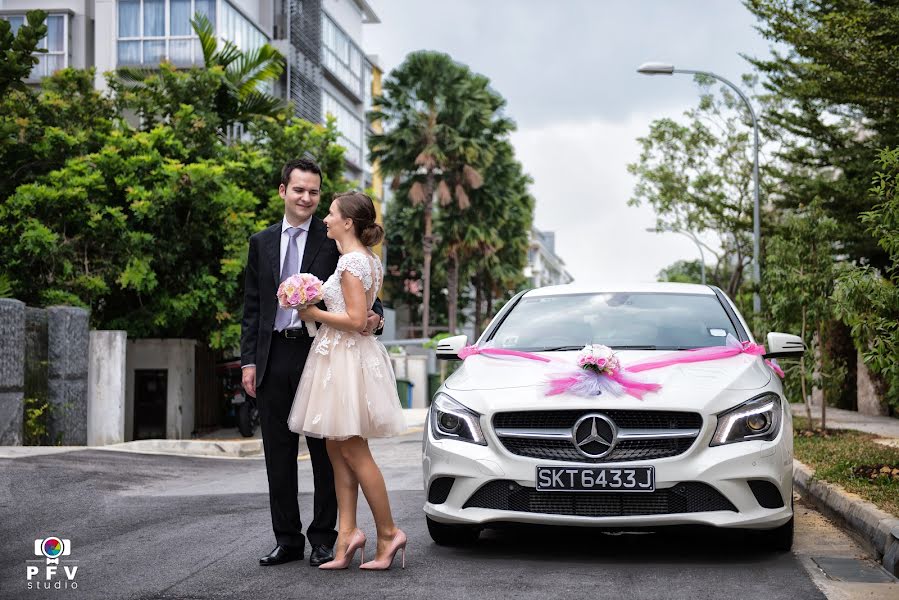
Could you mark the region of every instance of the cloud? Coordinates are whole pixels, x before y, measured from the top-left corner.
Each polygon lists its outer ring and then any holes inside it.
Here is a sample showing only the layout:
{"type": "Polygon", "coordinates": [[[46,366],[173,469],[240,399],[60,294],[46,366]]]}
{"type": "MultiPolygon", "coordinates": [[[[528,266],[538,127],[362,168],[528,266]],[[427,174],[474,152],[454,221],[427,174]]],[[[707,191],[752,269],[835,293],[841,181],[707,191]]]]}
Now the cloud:
{"type": "MultiPolygon", "coordinates": [[[[518,130],[512,137],[518,158],[534,180],[532,191],[537,200],[535,224],[538,228],[556,231],[556,251],[578,283],[655,281],[657,272],[679,259],[698,259],[698,251],[693,242],[681,235],[648,233],[645,229],[656,225],[655,213],[648,206],[628,207],[635,180],[626,170],[625,165],[636,161],[639,155],[638,137],[646,134],[656,114],[638,113],[621,122],[598,119],[551,124],[518,130]]],[[[665,113],[676,114],[681,111],[673,109],[665,113]]]]}
{"type": "MultiPolygon", "coordinates": [[[[556,250],[579,282],[622,281],[654,281],[657,271],[678,260],[699,258],[695,244],[680,234],[649,234],[644,229],[656,225],[652,209],[627,207],[634,183],[625,166],[638,158],[637,137],[647,134],[651,120],[663,117],[678,118],[698,101],[699,91],[689,76],[651,77],[638,75],[634,70],[645,61],[668,61],[680,67],[713,71],[735,82],[750,68],[739,53],[758,56],[767,54],[767,44],[753,28],[754,18],[739,1],[706,0],[685,2],[638,0],[620,3],[608,0],[460,0],[443,2],[415,0],[369,0],[382,22],[363,28],[365,52],[377,54],[382,68],[388,71],[401,63],[408,52],[423,49],[442,51],[491,79],[493,87],[508,100],[507,113],[520,127],[512,138],[518,156],[534,180],[532,190],[537,201],[535,225],[556,232],[556,250]]],[[[702,239],[717,247],[713,237],[702,239]]]]}

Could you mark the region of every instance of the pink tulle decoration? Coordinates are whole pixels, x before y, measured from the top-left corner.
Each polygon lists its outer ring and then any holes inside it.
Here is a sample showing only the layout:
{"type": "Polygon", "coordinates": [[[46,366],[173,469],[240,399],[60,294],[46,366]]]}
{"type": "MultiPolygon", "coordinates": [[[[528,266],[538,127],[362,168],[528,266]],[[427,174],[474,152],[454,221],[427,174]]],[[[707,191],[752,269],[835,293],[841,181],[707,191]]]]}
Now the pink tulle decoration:
{"type": "MultiPolygon", "coordinates": [[[[675,365],[723,359],[743,354],[761,356],[765,354],[765,346],[749,342],[741,342],[728,335],[725,346],[715,346],[675,352],[651,359],[640,361],[626,367],[621,366],[617,358],[610,348],[598,345],[586,346],[577,359],[578,369],[574,372],[552,375],[548,379],[545,394],[549,396],[567,393],[582,396],[597,396],[604,392],[614,395],[628,394],[640,400],[646,393],[658,391],[661,385],[633,378],[633,374],[675,365]]],[[[458,356],[464,360],[471,356],[482,354],[490,356],[510,356],[547,363],[554,362],[550,359],[533,353],[472,345],[461,349],[458,356]]],[[[765,360],[766,364],[780,377],[784,378],[784,371],[772,360],[765,360]]]]}
{"type": "Polygon", "coordinates": [[[782,368],[778,365],[774,359],[765,360],[765,362],[781,379],[785,378],[785,374],[782,368]]]}

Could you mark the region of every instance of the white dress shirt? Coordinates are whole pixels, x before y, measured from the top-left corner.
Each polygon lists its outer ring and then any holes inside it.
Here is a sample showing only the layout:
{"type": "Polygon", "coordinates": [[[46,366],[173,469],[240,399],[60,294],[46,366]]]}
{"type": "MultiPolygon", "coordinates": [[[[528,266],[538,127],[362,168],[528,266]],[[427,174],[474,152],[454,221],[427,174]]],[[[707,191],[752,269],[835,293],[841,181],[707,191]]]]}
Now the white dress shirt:
{"type": "MultiPolygon", "coordinates": [[[[304,255],[304,251],[309,229],[311,225],[312,217],[298,226],[302,231],[296,236],[295,241],[297,245],[298,255],[297,266],[301,270],[304,255]]],[[[286,230],[293,226],[289,224],[285,216],[282,220],[279,266],[278,273],[281,274],[283,267],[290,237],[286,230]]],[[[288,328],[299,328],[303,326],[303,322],[298,316],[296,311],[294,311],[288,328]]]]}

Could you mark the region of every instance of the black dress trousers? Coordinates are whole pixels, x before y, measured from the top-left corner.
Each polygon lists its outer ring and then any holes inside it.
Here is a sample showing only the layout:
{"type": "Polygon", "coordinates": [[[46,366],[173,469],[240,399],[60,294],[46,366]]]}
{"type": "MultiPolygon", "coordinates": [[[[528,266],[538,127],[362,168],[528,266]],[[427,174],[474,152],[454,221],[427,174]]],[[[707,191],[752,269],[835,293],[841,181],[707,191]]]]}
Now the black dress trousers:
{"type": "MultiPolygon", "coordinates": [[[[268,481],[272,522],[277,544],[285,546],[302,548],[305,544],[298,502],[298,457],[299,435],[289,430],[286,423],[312,341],[307,335],[301,335],[299,339],[289,340],[274,332],[262,386],[257,391],[268,481]]],[[[314,478],[314,495],[313,518],[306,532],[311,545],[333,546],[336,540],[337,505],[332,468],[323,439],[306,437],[314,478]]]]}

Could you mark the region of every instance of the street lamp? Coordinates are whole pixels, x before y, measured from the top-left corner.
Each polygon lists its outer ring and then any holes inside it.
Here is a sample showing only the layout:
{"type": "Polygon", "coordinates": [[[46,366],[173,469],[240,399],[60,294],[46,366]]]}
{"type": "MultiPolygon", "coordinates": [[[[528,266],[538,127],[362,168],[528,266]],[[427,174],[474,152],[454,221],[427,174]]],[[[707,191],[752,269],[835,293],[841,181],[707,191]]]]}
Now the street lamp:
{"type": "Polygon", "coordinates": [[[691,232],[668,226],[669,227],[657,228],[646,228],[646,232],[654,233],[669,232],[680,233],[690,238],[696,245],[699,251],[701,260],[701,281],[702,285],[706,285],[706,275],[704,255],[702,244],[695,235],[691,232]]]}
{"type": "Polygon", "coordinates": [[[758,292],[760,284],[760,220],[758,167],[759,163],[759,139],[758,120],[752,105],[746,95],[735,85],[723,77],[711,72],[687,69],[677,69],[672,64],[649,62],[638,67],[637,72],[646,75],[671,75],[677,73],[685,74],[704,75],[718,80],[729,86],[742,99],[749,111],[752,119],[754,134],[754,149],[753,172],[754,195],[753,218],[753,280],[755,289],[753,295],[753,310],[757,315],[761,310],[761,301],[758,292]]]}

